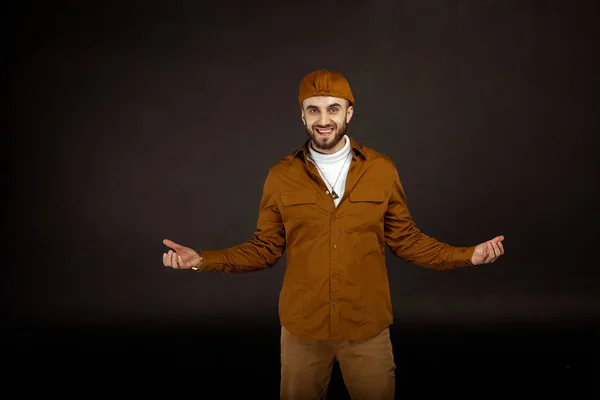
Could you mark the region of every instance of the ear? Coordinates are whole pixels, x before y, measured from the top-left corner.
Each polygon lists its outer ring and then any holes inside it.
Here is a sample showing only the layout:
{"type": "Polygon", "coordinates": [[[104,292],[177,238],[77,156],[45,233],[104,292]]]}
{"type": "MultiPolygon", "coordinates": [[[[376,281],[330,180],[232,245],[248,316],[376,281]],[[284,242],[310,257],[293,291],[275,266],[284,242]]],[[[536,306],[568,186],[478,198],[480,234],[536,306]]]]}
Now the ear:
{"type": "Polygon", "coordinates": [[[353,106],[349,106],[347,109],[346,114],[346,123],[349,123],[353,115],[353,110],[354,110],[353,106]]]}
{"type": "Polygon", "coordinates": [[[306,125],[305,114],[303,109],[301,113],[301,118],[303,122],[304,125],[306,125]]]}

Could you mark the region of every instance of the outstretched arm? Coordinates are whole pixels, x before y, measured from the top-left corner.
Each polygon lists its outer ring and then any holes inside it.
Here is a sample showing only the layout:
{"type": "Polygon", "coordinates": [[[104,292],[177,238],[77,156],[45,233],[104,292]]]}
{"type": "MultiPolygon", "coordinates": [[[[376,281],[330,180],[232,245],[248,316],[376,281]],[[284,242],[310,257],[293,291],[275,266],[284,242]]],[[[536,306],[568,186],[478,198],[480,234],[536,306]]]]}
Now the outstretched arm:
{"type": "MultiPolygon", "coordinates": [[[[258,271],[270,267],[276,263],[284,253],[286,240],[284,227],[277,203],[278,192],[272,181],[270,170],[263,187],[263,193],[259,209],[257,225],[252,239],[238,245],[225,249],[211,249],[193,250],[199,255],[197,259],[189,255],[188,261],[199,263],[193,267],[200,271],[221,271],[233,273],[238,273],[258,271]]],[[[178,261],[175,256],[171,256],[171,260],[178,261]]],[[[170,258],[168,252],[166,257],[170,258]]],[[[184,265],[187,265],[184,258],[184,265]]]]}
{"type": "Polygon", "coordinates": [[[505,237],[500,236],[476,246],[458,247],[437,240],[420,231],[412,219],[408,208],[406,196],[400,181],[397,170],[394,168],[392,172],[392,186],[387,211],[385,215],[385,230],[386,242],[394,254],[404,260],[425,267],[439,269],[447,269],[459,267],[466,267],[493,262],[505,252],[501,242],[505,237]]]}

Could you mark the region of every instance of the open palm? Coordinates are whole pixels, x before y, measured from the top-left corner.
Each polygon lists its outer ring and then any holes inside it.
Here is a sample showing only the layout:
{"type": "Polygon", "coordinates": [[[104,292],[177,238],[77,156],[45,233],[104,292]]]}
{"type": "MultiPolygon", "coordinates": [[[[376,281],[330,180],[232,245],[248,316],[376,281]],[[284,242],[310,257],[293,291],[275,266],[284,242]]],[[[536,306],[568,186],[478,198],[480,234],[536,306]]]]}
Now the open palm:
{"type": "Polygon", "coordinates": [[[168,239],[164,239],[163,244],[170,248],[168,252],[163,253],[163,265],[169,267],[176,269],[188,269],[199,266],[201,260],[199,255],[195,250],[176,243],[168,239]]]}

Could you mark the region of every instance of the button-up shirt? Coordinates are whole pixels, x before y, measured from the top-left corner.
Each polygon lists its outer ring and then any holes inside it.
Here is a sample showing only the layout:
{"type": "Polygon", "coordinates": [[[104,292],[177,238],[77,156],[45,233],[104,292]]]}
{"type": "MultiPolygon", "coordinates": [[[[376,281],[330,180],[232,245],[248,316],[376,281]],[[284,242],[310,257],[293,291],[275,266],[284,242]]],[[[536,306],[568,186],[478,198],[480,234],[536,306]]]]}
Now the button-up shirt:
{"type": "Polygon", "coordinates": [[[475,247],[456,247],[439,241],[420,231],[411,216],[395,164],[387,156],[360,144],[350,137],[352,158],[343,196],[337,208],[315,165],[307,159],[309,141],[271,167],[265,180],[256,229],[251,240],[227,249],[206,249],[198,250],[202,257],[201,271],[223,271],[231,273],[243,273],[261,270],[273,266],[286,251],[286,267],[279,299],[279,316],[281,324],[297,337],[308,339],[364,339],[374,336],[393,322],[393,314],[385,258],[385,245],[401,260],[425,267],[439,269],[474,266],[470,261],[475,247]]]}

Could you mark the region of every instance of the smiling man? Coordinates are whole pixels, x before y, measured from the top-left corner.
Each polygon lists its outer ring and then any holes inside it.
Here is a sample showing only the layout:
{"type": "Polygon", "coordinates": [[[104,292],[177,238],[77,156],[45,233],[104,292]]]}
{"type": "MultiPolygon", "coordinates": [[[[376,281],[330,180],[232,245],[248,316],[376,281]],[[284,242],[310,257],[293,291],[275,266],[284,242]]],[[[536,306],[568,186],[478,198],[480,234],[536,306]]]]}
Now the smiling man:
{"type": "Polygon", "coordinates": [[[309,138],[302,146],[271,167],[264,184],[257,225],[252,239],[227,249],[193,249],[166,239],[162,242],[171,249],[163,254],[163,264],[170,268],[241,273],[261,270],[273,266],[286,251],[286,269],[279,300],[279,315],[281,323],[281,399],[315,400],[326,398],[334,360],[338,360],[348,392],[353,399],[393,399],[395,390],[395,365],[389,330],[393,317],[385,259],[385,244],[399,258],[423,267],[445,269],[493,263],[504,253],[503,236],[498,236],[474,246],[458,247],[443,243],[421,232],[410,216],[406,197],[393,161],[381,153],[358,143],[347,134],[347,127],[352,118],[355,100],[347,80],[340,73],[316,69],[300,81],[298,97],[302,120],[309,138]]]}
{"type": "Polygon", "coordinates": [[[347,123],[349,123],[353,113],[353,108],[348,100],[327,96],[315,96],[303,101],[302,119],[306,126],[307,133],[312,142],[314,149],[322,153],[329,154],[337,153],[343,146],[341,141],[346,133],[347,123]],[[343,107],[340,103],[344,103],[343,107]]]}

